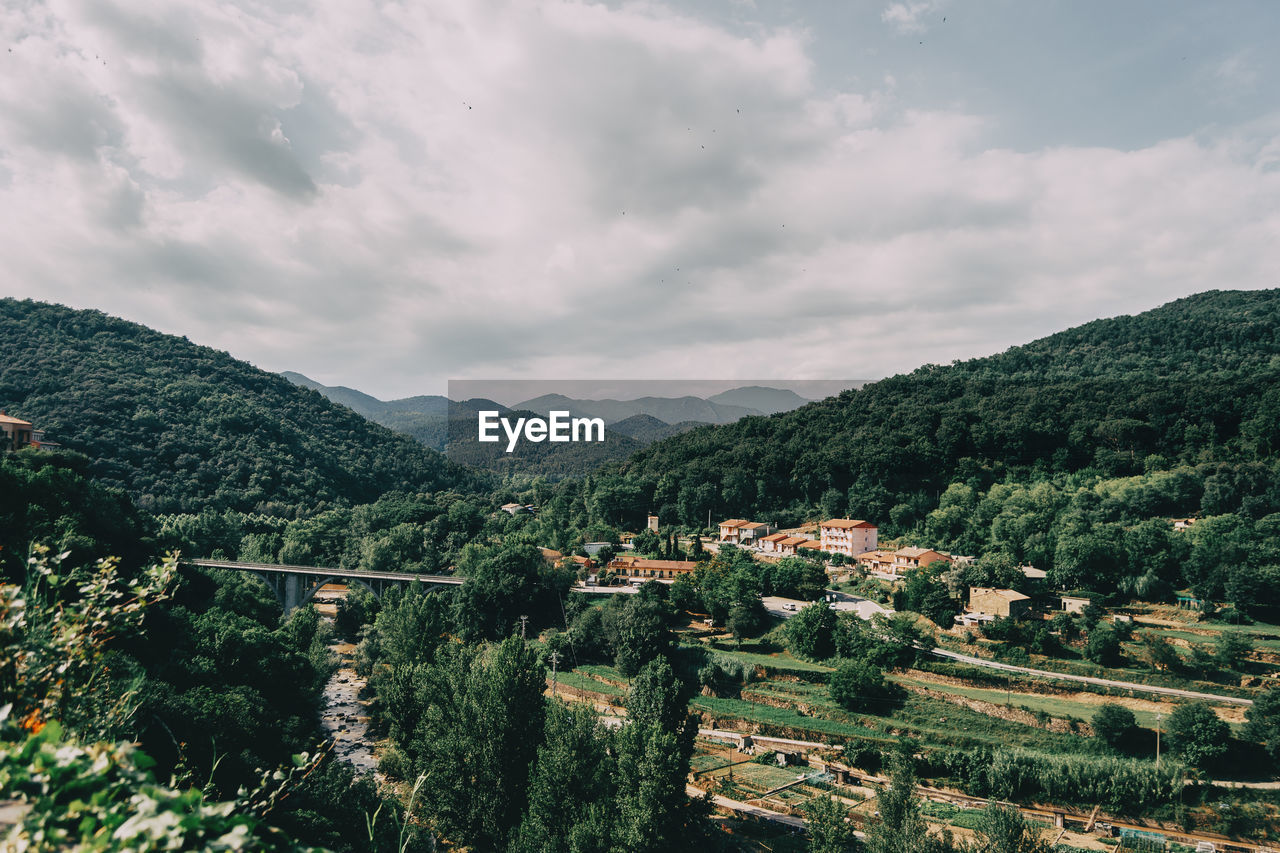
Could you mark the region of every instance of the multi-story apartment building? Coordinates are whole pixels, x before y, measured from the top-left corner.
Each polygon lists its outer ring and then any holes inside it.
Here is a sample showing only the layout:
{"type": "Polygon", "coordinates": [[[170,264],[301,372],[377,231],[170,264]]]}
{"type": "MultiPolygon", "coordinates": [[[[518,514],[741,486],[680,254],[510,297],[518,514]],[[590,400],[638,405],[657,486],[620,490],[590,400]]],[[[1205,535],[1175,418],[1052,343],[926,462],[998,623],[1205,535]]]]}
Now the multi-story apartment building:
{"type": "Polygon", "coordinates": [[[831,519],[819,523],[819,540],[821,544],[821,550],[831,553],[839,553],[851,558],[875,550],[877,546],[878,528],[873,524],[864,520],[846,519],[831,519]]]}

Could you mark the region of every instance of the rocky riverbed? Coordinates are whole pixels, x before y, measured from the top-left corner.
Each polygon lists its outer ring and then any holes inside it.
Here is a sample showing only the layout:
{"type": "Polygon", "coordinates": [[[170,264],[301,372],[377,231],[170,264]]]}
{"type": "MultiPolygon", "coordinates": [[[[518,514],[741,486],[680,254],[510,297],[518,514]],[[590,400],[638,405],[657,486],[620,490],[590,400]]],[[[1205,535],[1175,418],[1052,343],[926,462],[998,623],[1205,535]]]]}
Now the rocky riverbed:
{"type": "MultiPolygon", "coordinates": [[[[377,762],[368,734],[367,700],[360,698],[367,682],[355,672],[354,661],[355,645],[345,642],[337,642],[328,647],[339,658],[341,663],[324,688],[321,722],[326,732],[334,740],[336,756],[350,763],[359,773],[376,772],[377,762]]],[[[336,614],[336,603],[345,593],[345,589],[326,587],[316,594],[315,604],[322,617],[331,622],[336,614]]]]}

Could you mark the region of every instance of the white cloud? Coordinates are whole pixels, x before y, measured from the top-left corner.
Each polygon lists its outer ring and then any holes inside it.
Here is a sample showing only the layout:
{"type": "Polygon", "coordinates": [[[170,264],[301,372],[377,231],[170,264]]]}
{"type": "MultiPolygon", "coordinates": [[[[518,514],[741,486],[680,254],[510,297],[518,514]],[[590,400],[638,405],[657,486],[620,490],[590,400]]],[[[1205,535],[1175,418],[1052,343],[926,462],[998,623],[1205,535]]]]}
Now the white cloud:
{"type": "Polygon", "coordinates": [[[1222,60],[1214,67],[1214,76],[1231,97],[1255,89],[1260,73],[1258,62],[1249,51],[1240,51],[1222,60]]]}
{"type": "MultiPolygon", "coordinates": [[[[387,396],[434,390],[448,376],[871,376],[998,349],[1094,317],[1142,308],[1209,287],[1267,287],[1279,262],[1280,176],[1269,169],[1280,134],[1262,124],[1241,137],[1176,139],[1138,150],[1062,148],[1022,152],[992,148],[993,120],[965,112],[911,109],[892,87],[833,90],[817,84],[806,32],[766,28],[744,38],[653,2],[620,7],[524,0],[395,5],[355,1],[269,9],[258,4],[120,7],[68,2],[0,13],[0,40],[15,47],[0,82],[0,202],[0,292],[97,307],[225,349],[271,369],[292,369],[387,396]]],[[[895,25],[932,13],[912,2],[895,25]]]]}
{"type": "Polygon", "coordinates": [[[916,33],[927,29],[926,19],[940,16],[947,0],[908,0],[908,2],[896,2],[891,4],[882,11],[881,18],[883,22],[890,24],[902,32],[916,33]]]}

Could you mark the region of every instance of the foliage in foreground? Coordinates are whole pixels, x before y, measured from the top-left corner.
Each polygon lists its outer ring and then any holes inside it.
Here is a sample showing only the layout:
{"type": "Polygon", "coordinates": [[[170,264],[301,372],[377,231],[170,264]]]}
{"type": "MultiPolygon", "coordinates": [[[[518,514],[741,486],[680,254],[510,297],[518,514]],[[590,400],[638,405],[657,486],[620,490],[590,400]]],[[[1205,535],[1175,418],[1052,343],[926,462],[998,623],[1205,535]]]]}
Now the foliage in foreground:
{"type": "Polygon", "coordinates": [[[110,678],[110,643],[120,635],[137,631],[147,608],[166,598],[177,568],[172,558],[146,570],[130,585],[120,580],[115,559],[101,559],[89,571],[64,565],[65,554],[54,556],[37,547],[30,561],[28,586],[0,585],[0,727],[0,797],[23,800],[25,811],[5,837],[6,848],[29,850],[294,850],[299,846],[261,820],[282,798],[289,786],[319,765],[319,757],[296,756],[293,769],[266,775],[254,789],[229,802],[211,802],[201,790],[157,783],[150,771],[155,762],[130,744],[113,741],[131,714],[134,692],[110,678]],[[64,730],[62,719],[78,722],[82,736],[64,730]]]}
{"type": "Polygon", "coordinates": [[[4,849],[100,851],[158,850],[212,851],[287,851],[316,849],[299,846],[282,832],[267,825],[262,819],[289,785],[315,767],[320,757],[299,756],[289,773],[278,771],[266,778],[261,786],[233,801],[209,801],[201,790],[157,784],[150,771],[153,761],[130,744],[102,742],[86,744],[65,736],[58,722],[51,722],[21,741],[11,741],[12,725],[0,743],[0,791],[6,797],[20,797],[30,806],[4,838],[4,849]]]}

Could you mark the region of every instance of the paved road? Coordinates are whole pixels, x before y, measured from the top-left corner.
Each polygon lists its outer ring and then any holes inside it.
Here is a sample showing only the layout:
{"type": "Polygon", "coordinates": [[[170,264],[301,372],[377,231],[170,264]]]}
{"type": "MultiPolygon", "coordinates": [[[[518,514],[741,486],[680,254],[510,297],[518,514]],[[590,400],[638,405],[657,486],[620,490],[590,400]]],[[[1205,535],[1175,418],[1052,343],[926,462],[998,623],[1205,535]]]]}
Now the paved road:
{"type": "MultiPolygon", "coordinates": [[[[836,599],[830,605],[834,611],[855,612],[860,618],[865,620],[880,612],[888,616],[895,612],[871,600],[847,593],[828,589],[826,593],[836,599]]],[[[790,618],[813,602],[774,596],[767,596],[763,598],[764,607],[771,615],[784,619],[790,618]]]]}
{"type": "Polygon", "coordinates": [[[1213,702],[1251,706],[1254,700],[1245,698],[1219,695],[1159,686],[1127,682],[1101,678],[1060,673],[1017,666],[962,654],[934,647],[930,652],[937,656],[976,666],[1053,679],[1112,687],[1140,692],[1213,702]]]}

